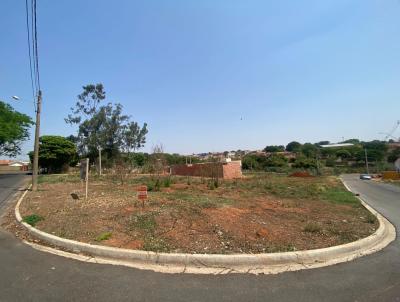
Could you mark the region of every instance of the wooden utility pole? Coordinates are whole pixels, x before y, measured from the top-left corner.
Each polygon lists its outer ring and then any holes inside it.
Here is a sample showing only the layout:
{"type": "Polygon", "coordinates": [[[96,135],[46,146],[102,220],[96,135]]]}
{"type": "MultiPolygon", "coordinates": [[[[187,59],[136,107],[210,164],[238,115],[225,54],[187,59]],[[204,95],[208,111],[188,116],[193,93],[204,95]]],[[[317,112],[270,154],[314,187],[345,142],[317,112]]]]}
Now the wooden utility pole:
{"type": "Polygon", "coordinates": [[[40,89],[38,92],[36,111],[35,135],[34,146],[33,170],[32,177],[32,189],[33,191],[37,191],[38,178],[38,169],[39,151],[39,147],[40,125],[40,120],[41,108],[42,94],[40,89]]]}

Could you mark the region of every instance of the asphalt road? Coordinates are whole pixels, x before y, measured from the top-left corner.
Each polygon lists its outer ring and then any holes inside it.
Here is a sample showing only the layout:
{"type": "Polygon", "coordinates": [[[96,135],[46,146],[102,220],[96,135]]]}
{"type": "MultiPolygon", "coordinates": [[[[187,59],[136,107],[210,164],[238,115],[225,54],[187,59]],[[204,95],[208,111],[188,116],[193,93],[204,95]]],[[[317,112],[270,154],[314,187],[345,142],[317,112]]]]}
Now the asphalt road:
{"type": "MultiPolygon", "coordinates": [[[[239,275],[235,274],[215,276],[179,274],[171,275],[109,265],[89,264],[39,252],[25,245],[11,235],[0,230],[0,301],[308,301],[400,301],[400,243],[398,239],[382,251],[350,262],[324,268],[283,273],[276,275],[239,275]]],[[[360,193],[363,198],[395,224],[397,230],[400,225],[400,188],[375,183],[371,181],[360,181],[354,176],[345,176],[346,182],[355,192],[360,193]]],[[[4,179],[0,179],[1,187],[4,179]]]]}
{"type": "Polygon", "coordinates": [[[20,188],[23,183],[29,176],[25,172],[23,173],[1,174],[0,175],[0,210],[5,207],[7,202],[10,201],[10,197],[11,197],[20,190],[20,188]]]}

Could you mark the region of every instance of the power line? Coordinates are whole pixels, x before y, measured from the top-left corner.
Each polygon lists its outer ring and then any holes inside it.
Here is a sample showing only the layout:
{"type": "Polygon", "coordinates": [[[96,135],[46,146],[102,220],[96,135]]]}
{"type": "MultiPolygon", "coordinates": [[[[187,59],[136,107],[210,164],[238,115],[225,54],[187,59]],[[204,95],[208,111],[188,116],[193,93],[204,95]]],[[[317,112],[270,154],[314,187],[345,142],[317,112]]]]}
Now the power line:
{"type": "Polygon", "coordinates": [[[34,6],[33,4],[34,10],[34,43],[35,53],[34,57],[36,66],[36,76],[39,90],[41,90],[40,86],[40,82],[39,63],[39,59],[37,43],[37,23],[36,4],[36,0],[33,0],[34,6]]]}
{"type": "Polygon", "coordinates": [[[32,68],[32,64],[31,45],[30,33],[29,20],[29,13],[28,0],[25,0],[26,15],[26,19],[27,37],[28,46],[29,62],[30,72],[31,84],[33,100],[34,107],[36,113],[36,102],[35,100],[36,90],[34,86],[33,73],[32,68]]]}

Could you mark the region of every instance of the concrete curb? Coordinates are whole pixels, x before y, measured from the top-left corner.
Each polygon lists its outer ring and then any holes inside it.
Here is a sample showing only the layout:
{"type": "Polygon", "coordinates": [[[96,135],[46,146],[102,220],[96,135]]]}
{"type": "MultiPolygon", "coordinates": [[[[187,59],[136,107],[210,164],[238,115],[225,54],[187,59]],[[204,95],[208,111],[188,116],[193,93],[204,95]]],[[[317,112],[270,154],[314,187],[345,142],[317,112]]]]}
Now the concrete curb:
{"type": "Polygon", "coordinates": [[[235,272],[242,273],[256,273],[271,274],[288,271],[321,267],[349,261],[359,257],[379,251],[385,247],[396,238],[395,228],[388,220],[360,199],[363,205],[373,214],[377,217],[380,225],[377,231],[368,237],[347,244],[319,249],[293,252],[254,254],[236,254],[230,255],[208,254],[159,253],[137,250],[133,250],[94,245],[58,237],[39,230],[22,221],[19,209],[21,203],[28,191],[26,191],[18,201],[15,210],[16,218],[31,234],[49,244],[72,251],[75,255],[50,248],[31,245],[35,248],[63,256],[89,262],[104,263],[134,267],[144,269],[148,269],[159,272],[174,273],[183,272],[187,273],[216,274],[235,272]],[[88,254],[92,256],[76,255],[80,253],[88,254]]]}

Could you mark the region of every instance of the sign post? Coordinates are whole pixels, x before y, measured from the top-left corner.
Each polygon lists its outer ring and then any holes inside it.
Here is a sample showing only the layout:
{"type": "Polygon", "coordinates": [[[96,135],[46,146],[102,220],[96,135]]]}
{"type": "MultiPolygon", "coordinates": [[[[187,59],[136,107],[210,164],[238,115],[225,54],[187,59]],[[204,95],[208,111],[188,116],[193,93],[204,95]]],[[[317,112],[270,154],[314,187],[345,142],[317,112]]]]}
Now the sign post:
{"type": "Polygon", "coordinates": [[[81,160],[80,171],[80,178],[86,182],[85,191],[85,198],[87,201],[88,191],[88,187],[89,169],[89,158],[85,158],[87,159],[81,160]]]}
{"type": "Polygon", "coordinates": [[[137,189],[137,195],[138,199],[142,201],[142,208],[144,208],[144,202],[148,199],[148,195],[147,186],[143,185],[144,186],[139,186],[137,189]]]}

